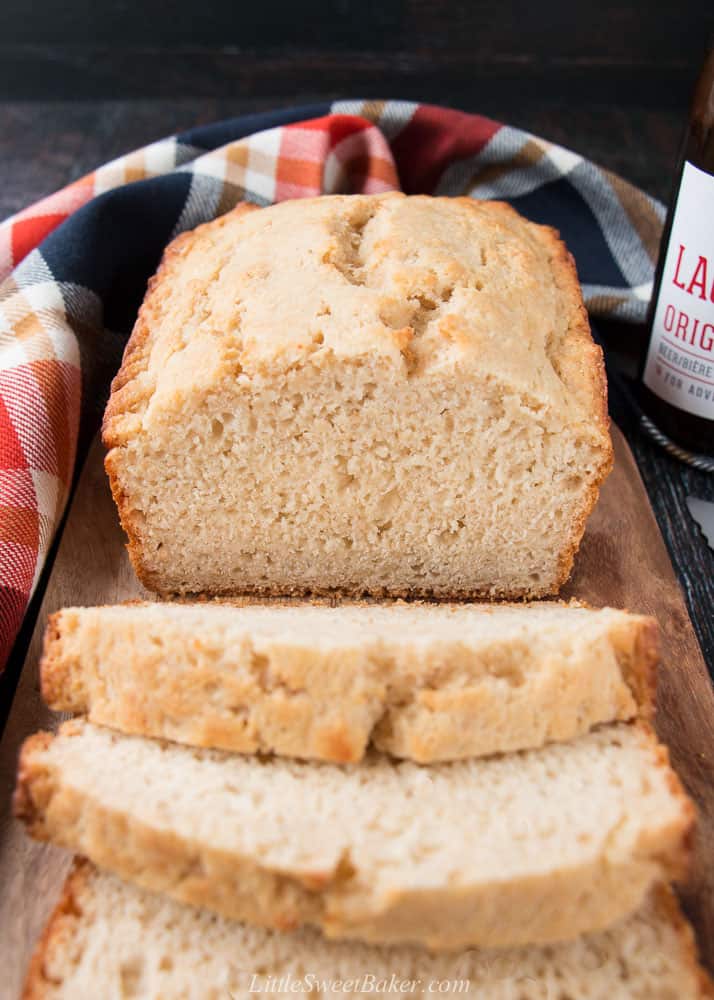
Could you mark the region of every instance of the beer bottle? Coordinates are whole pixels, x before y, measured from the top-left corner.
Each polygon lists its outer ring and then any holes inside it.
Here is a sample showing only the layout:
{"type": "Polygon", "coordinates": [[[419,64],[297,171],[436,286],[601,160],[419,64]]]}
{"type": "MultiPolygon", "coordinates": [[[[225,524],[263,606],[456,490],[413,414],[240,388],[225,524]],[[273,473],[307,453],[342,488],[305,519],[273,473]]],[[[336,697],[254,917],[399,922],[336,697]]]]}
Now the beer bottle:
{"type": "Polygon", "coordinates": [[[714,456],[714,43],[712,39],[704,67],[696,86],[673,194],[664,230],[648,318],[649,342],[641,374],[640,392],[643,408],[660,430],[679,445],[691,451],[714,456]]]}

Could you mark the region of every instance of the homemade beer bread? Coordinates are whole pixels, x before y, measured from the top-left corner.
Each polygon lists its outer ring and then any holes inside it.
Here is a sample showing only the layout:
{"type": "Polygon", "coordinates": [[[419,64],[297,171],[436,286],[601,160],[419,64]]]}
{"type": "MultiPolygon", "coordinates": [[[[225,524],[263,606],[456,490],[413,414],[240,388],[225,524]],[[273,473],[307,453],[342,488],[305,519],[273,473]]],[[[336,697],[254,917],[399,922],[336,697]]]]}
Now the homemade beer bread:
{"type": "Polygon", "coordinates": [[[335,196],[289,201],[259,210],[245,205],[174,240],[150,285],[113,388],[104,421],[106,465],[136,571],[147,588],[163,593],[300,595],[338,591],[346,595],[535,597],[555,593],[568,575],[587,520],[612,461],[602,356],[591,337],[574,263],[554,230],[530,223],[506,204],[390,193],[377,196],[335,196]]]}
{"type": "Polygon", "coordinates": [[[170,739],[196,746],[348,762],[361,760],[369,743],[396,756],[429,762],[528,748],[576,737],[599,723],[652,714],[658,636],[655,620],[611,609],[596,610],[559,603],[501,605],[349,604],[334,608],[320,604],[238,605],[209,602],[194,604],[140,603],[110,607],[64,609],[49,618],[40,673],[44,699],[55,710],[87,714],[90,720],[129,733],[170,739]]]}
{"type": "Polygon", "coordinates": [[[20,763],[15,809],[34,837],[64,845],[137,884],[248,922],[285,929],[314,924],[332,938],[355,938],[377,943],[415,942],[437,949],[549,942],[604,928],[637,908],[654,883],[684,874],[694,812],[667,760],[667,754],[644,723],[617,723],[589,733],[572,742],[496,757],[423,766],[372,754],[355,766],[225,754],[121,734],[74,719],[53,735],[40,732],[24,743],[20,763]]]}
{"type": "Polygon", "coordinates": [[[312,929],[283,934],[235,923],[133,887],[80,861],[69,876],[61,900],[33,956],[23,1000],[89,1000],[130,997],[134,1000],[249,1000],[254,997],[401,995],[424,997],[447,993],[482,1000],[661,1000],[709,1000],[713,995],[710,980],[698,964],[693,937],[670,891],[660,887],[636,913],[610,930],[554,946],[436,955],[408,946],[386,948],[327,941],[312,929]]]}

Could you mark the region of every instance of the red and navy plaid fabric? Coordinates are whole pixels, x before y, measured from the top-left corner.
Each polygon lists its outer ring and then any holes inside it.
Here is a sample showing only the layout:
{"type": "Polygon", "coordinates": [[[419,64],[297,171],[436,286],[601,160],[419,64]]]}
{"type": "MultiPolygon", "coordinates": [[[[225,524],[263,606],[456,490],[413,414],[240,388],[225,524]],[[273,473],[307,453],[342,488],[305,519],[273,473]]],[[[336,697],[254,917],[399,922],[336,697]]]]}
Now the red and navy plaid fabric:
{"type": "Polygon", "coordinates": [[[262,205],[286,199],[328,193],[403,191],[506,199],[532,220],[557,227],[576,258],[590,314],[639,322],[645,317],[663,218],[663,207],[641,191],[568,150],[483,117],[413,103],[352,101],[231,120],[165,139],[112,162],[0,225],[0,669],[10,652],[66,503],[77,457],[94,430],[146,284],[167,242],[180,232],[222,214],[244,198],[262,205]]]}

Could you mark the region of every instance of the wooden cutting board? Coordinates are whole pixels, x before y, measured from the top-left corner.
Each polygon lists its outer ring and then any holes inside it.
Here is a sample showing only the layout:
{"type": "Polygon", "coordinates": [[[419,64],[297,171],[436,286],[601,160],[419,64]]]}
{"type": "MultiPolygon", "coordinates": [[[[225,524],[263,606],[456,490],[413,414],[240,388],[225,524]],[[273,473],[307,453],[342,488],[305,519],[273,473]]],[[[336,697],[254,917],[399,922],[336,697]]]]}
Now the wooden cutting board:
{"type": "MultiPolygon", "coordinates": [[[[714,694],[683,598],[633,458],[620,432],[614,428],[616,463],[589,524],[565,596],[575,596],[596,605],[610,605],[657,616],[663,633],[663,664],[660,674],[657,729],[671,750],[673,763],[697,803],[700,817],[694,867],[681,897],[697,931],[703,959],[714,971],[714,694]]],[[[32,842],[9,814],[18,748],[24,738],[39,728],[55,728],[60,718],[51,716],[40,701],[37,670],[43,628],[48,614],[62,606],[110,603],[147,596],[133,576],[103,470],[100,446],[95,445],[88,459],[69,516],[0,750],[0,998],[17,999],[31,950],[56,899],[70,860],[64,851],[32,842]]]]}

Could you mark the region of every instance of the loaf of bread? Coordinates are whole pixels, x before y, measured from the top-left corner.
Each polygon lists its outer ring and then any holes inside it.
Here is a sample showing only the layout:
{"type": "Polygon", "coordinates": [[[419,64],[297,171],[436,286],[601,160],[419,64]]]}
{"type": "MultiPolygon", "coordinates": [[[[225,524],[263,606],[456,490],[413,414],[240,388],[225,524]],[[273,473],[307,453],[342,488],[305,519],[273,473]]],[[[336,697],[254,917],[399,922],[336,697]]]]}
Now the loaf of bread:
{"type": "Polygon", "coordinates": [[[320,604],[236,605],[207,602],[198,604],[140,603],[112,607],[67,608],[50,617],[41,668],[43,698],[55,710],[87,714],[90,720],[129,733],[170,739],[196,746],[346,762],[359,761],[370,742],[395,756],[430,762],[536,747],[548,742],[569,740],[601,723],[652,713],[658,629],[653,619],[610,609],[597,610],[557,603],[498,605],[351,604],[335,608],[320,604]]]}
{"type": "Polygon", "coordinates": [[[535,597],[554,593],[567,578],[589,514],[612,461],[601,350],[592,341],[573,261],[555,231],[528,222],[506,204],[390,193],[378,196],[339,196],[291,201],[258,210],[245,206],[179,237],[170,246],[148,292],[113,387],[104,422],[106,465],[136,571],[144,585],[161,593],[297,595],[338,591],[347,595],[535,597]]]}
{"type": "Polygon", "coordinates": [[[401,995],[425,997],[448,993],[480,1000],[642,1000],[711,1000],[714,994],[710,980],[698,964],[693,937],[671,893],[663,888],[652,894],[635,915],[607,931],[548,948],[526,948],[498,951],[469,951],[455,955],[436,955],[408,946],[385,948],[327,941],[310,929],[285,935],[232,922],[136,888],[80,862],[69,876],[60,902],[32,959],[23,1000],[91,1000],[128,997],[136,1000],[250,1000],[254,997],[401,995]]]}
{"type": "Polygon", "coordinates": [[[329,937],[358,939],[378,943],[415,942],[436,949],[549,942],[604,928],[638,907],[653,883],[682,875],[686,865],[693,809],[668,765],[666,753],[643,723],[618,723],[595,730],[571,743],[497,757],[424,766],[372,754],[355,766],[225,754],[120,734],[78,719],[65,723],[56,736],[41,732],[27,740],[21,754],[15,809],[32,835],[69,848],[141,886],[249,922],[289,930],[305,924],[321,927],[329,937]]]}

